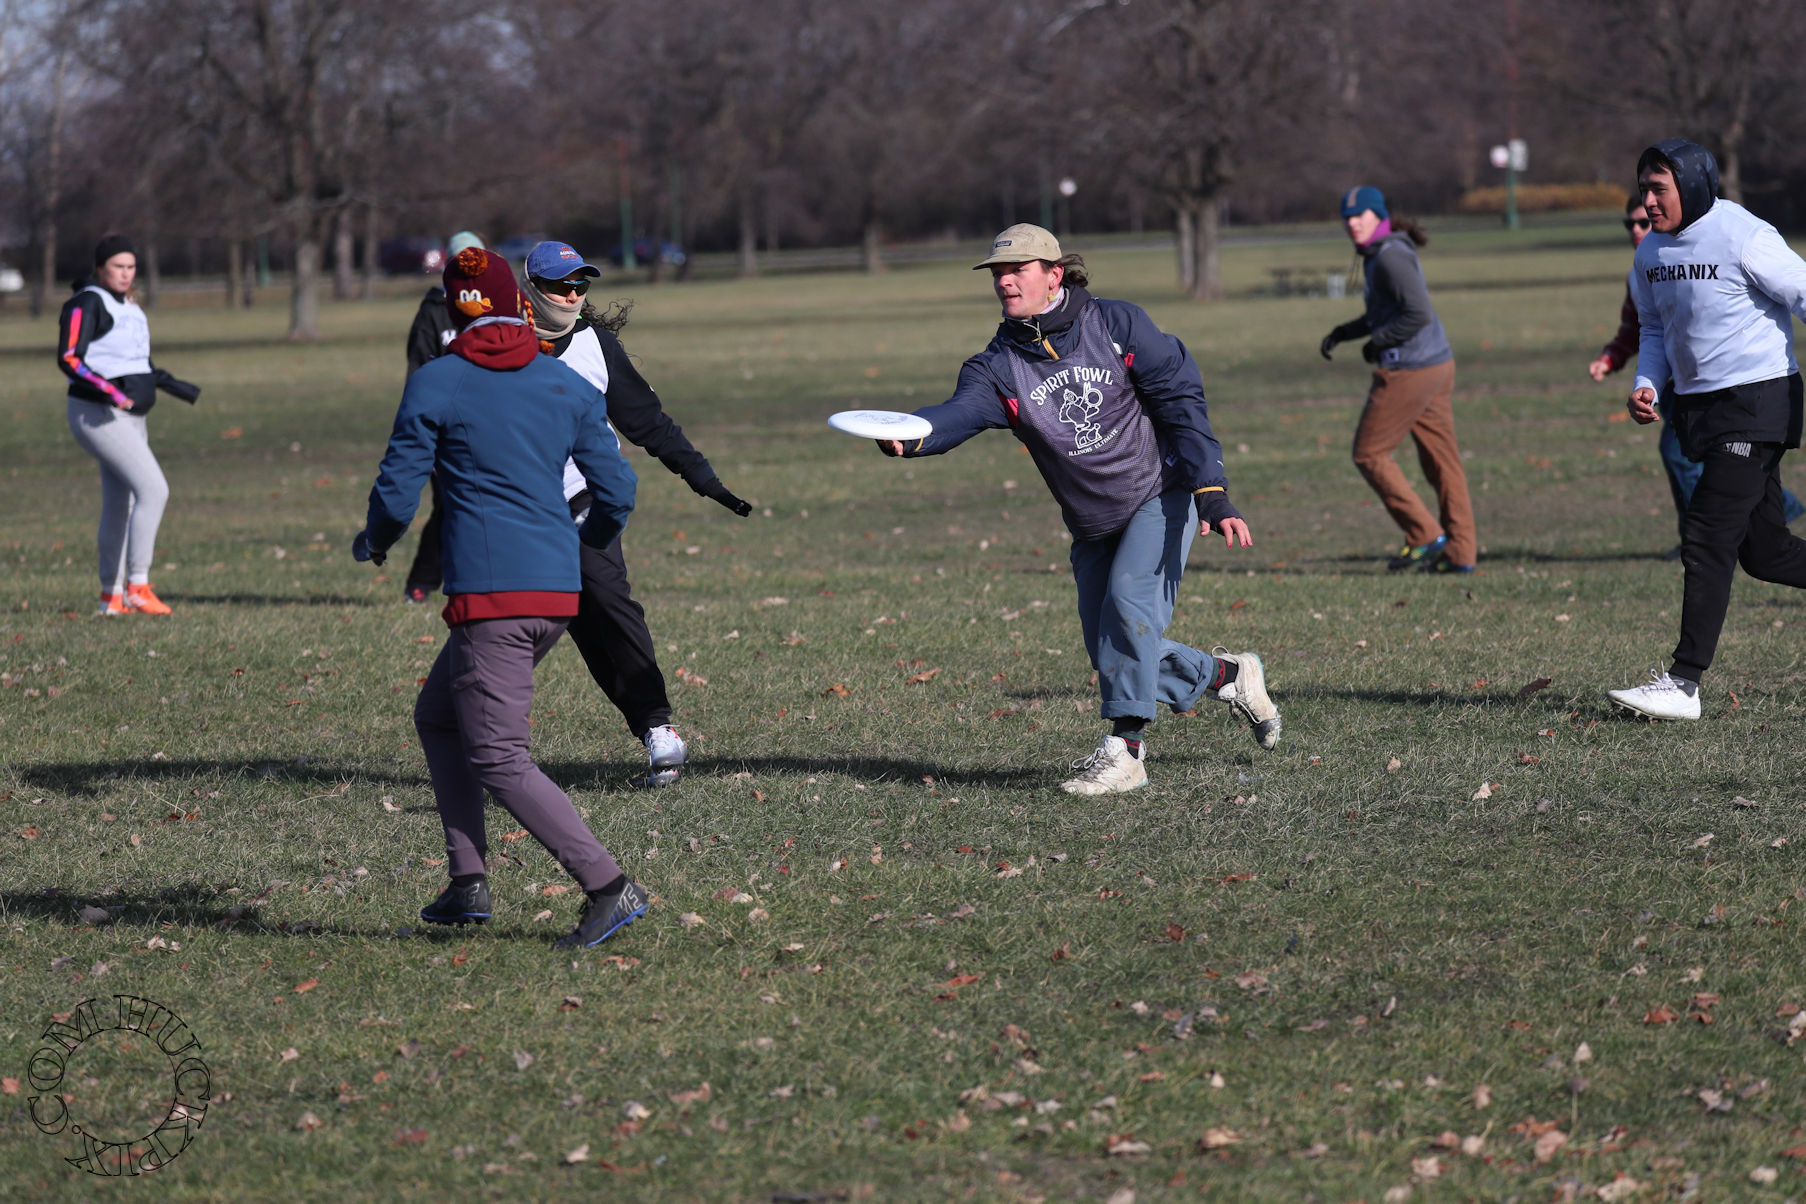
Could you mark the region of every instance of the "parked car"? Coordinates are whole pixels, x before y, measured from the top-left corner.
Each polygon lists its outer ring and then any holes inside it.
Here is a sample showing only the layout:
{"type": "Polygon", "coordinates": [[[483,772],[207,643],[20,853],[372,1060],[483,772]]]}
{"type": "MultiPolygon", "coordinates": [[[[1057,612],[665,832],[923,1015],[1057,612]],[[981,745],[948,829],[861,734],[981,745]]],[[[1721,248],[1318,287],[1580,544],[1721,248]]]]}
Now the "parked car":
{"type": "MultiPolygon", "coordinates": [[[[684,265],[686,254],[682,247],[670,241],[659,241],[656,245],[657,253],[665,263],[675,267],[684,265]]],[[[655,251],[655,241],[647,236],[634,239],[633,250],[636,266],[651,264],[655,251]]],[[[624,264],[623,247],[618,244],[608,250],[607,255],[609,262],[618,267],[624,264]]]]}
{"type": "Polygon", "coordinates": [[[444,245],[437,240],[421,237],[383,240],[378,247],[378,263],[382,271],[391,275],[437,274],[443,271],[445,264],[444,245]]]}
{"type": "Polygon", "coordinates": [[[527,255],[538,243],[549,240],[549,236],[542,233],[533,233],[514,236],[492,245],[489,249],[500,256],[518,271],[522,270],[527,255]]]}

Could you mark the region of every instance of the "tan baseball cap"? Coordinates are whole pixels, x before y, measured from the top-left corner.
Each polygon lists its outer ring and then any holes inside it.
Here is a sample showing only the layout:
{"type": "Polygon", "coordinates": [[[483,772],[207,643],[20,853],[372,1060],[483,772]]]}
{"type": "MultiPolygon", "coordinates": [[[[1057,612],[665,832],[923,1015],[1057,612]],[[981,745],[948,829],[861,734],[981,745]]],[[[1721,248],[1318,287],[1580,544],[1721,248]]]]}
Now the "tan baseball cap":
{"type": "Polygon", "coordinates": [[[1020,223],[1009,227],[997,235],[992,244],[990,256],[975,266],[974,270],[983,269],[995,264],[1021,263],[1032,260],[1058,261],[1062,255],[1059,243],[1051,232],[1039,226],[1027,223],[1020,223]]]}

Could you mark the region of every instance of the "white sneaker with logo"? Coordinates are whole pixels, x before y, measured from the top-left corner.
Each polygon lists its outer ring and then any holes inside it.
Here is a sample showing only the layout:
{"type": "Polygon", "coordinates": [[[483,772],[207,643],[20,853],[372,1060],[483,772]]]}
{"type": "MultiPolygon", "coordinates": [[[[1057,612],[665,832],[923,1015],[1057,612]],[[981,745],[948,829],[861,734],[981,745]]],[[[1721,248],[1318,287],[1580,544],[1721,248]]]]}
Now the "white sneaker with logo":
{"type": "Polygon", "coordinates": [[[1281,718],[1265,687],[1263,662],[1257,654],[1250,652],[1230,654],[1220,646],[1212,650],[1213,656],[1237,666],[1237,677],[1214,694],[1217,699],[1229,703],[1234,711],[1249,723],[1253,736],[1262,749],[1270,751],[1276,747],[1282,728],[1281,718]]]}
{"type": "Polygon", "coordinates": [[[1131,754],[1126,740],[1114,735],[1106,735],[1097,749],[1087,757],[1073,763],[1073,768],[1083,771],[1061,784],[1066,793],[1091,796],[1130,791],[1146,784],[1148,780],[1144,765],[1145,741],[1139,754],[1131,754]]]}
{"type": "Polygon", "coordinates": [[[643,784],[647,787],[660,787],[674,784],[679,778],[687,759],[687,747],[671,725],[663,725],[649,729],[643,740],[649,754],[650,772],[643,784]]]}
{"type": "Polygon", "coordinates": [[[1651,670],[1649,682],[1637,687],[1609,691],[1608,696],[1616,704],[1639,715],[1652,719],[1681,720],[1695,720],[1701,717],[1701,707],[1696,684],[1692,692],[1686,690],[1680,681],[1659,668],[1651,670]]]}

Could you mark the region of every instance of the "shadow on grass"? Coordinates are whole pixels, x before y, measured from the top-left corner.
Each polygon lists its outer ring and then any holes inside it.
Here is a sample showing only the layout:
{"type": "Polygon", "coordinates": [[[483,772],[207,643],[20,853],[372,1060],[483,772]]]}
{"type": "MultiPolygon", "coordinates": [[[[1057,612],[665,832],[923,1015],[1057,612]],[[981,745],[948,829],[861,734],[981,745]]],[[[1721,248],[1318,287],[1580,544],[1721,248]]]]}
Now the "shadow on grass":
{"type": "Polygon", "coordinates": [[[357,597],[334,594],[291,595],[287,596],[246,593],[210,594],[188,594],[166,591],[162,594],[166,601],[183,603],[280,607],[295,606],[363,607],[390,606],[394,600],[386,596],[381,598],[357,597]]]}
{"type": "Polygon", "coordinates": [[[107,926],[158,928],[164,920],[185,926],[208,926],[235,922],[230,910],[239,904],[223,899],[217,887],[197,882],[183,882],[151,892],[102,894],[67,890],[53,885],[34,891],[0,891],[0,916],[28,916],[68,924],[72,927],[100,927],[83,920],[79,913],[83,907],[101,907],[113,915],[107,926]]]}
{"type": "MultiPolygon", "coordinates": [[[[423,762],[416,773],[375,773],[323,764],[299,764],[262,761],[137,760],[39,764],[18,767],[19,780],[34,787],[66,795],[97,796],[130,781],[193,780],[199,782],[215,782],[225,779],[249,779],[262,782],[294,783],[317,787],[341,787],[356,783],[394,787],[414,788],[428,784],[423,762]]],[[[320,798],[329,796],[337,790],[320,789],[320,798]]]]}
{"type": "Polygon", "coordinates": [[[918,783],[925,777],[934,777],[938,783],[1003,786],[1045,776],[1045,770],[1032,767],[988,768],[962,768],[947,762],[860,756],[794,757],[745,757],[691,762],[689,773],[725,777],[737,772],[784,774],[830,773],[877,782],[918,783]]]}

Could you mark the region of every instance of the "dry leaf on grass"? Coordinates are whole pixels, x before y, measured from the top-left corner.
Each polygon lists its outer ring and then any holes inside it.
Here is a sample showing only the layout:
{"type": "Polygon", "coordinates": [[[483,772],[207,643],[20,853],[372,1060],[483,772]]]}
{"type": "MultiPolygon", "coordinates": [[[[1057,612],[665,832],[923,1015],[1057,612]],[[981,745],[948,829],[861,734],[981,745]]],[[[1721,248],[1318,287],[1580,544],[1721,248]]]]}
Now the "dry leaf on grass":
{"type": "Polygon", "coordinates": [[[526,1052],[517,1050],[513,1054],[513,1058],[518,1070],[523,1071],[533,1064],[535,1060],[534,1055],[526,1052]]]}
{"type": "Polygon", "coordinates": [[[1535,1161],[1540,1164],[1548,1162],[1569,1140],[1568,1136],[1557,1129],[1552,1129],[1536,1138],[1533,1147],[1535,1161]]]}
{"type": "Polygon", "coordinates": [[[589,1161],[589,1143],[584,1143],[564,1155],[563,1162],[568,1165],[589,1161]]]}
{"type": "Polygon", "coordinates": [[[631,1100],[624,1103],[621,1110],[623,1116],[626,1120],[636,1122],[643,1122],[651,1117],[651,1110],[638,1101],[631,1100]]]}
{"type": "Polygon", "coordinates": [[[316,978],[309,978],[297,984],[293,987],[293,992],[299,994],[309,992],[317,987],[319,980],[316,978]]]}
{"type": "Polygon", "coordinates": [[[324,1127],[324,1122],[311,1111],[305,1111],[293,1126],[294,1130],[301,1132],[310,1132],[324,1127]]]}
{"type": "Polygon", "coordinates": [[[693,912],[684,912],[679,917],[679,922],[685,928],[691,928],[702,925],[704,922],[703,918],[697,913],[693,912]]]}
{"type": "Polygon", "coordinates": [[[281,1052],[279,1056],[279,1062],[284,1063],[296,1060],[300,1057],[298,1050],[293,1047],[288,1047],[281,1052]]]}
{"type": "Polygon", "coordinates": [[[1133,1134],[1109,1135],[1105,1141],[1105,1155],[1120,1157],[1142,1155],[1151,1153],[1152,1148],[1149,1144],[1136,1140],[1133,1134]]]}
{"type": "Polygon", "coordinates": [[[1483,1110],[1489,1107],[1492,1101],[1492,1091],[1489,1085],[1482,1083],[1475,1087],[1471,1096],[1472,1104],[1476,1110],[1483,1110]]]}
{"type": "Polygon", "coordinates": [[[680,1107],[685,1107],[702,1102],[708,1102],[712,1096],[712,1088],[708,1082],[704,1081],[695,1089],[675,1092],[668,1095],[671,1102],[680,1107]]]}
{"type": "Polygon", "coordinates": [[[1242,1139],[1241,1135],[1232,1129],[1224,1128],[1211,1128],[1206,1130],[1197,1143],[1200,1150],[1212,1150],[1222,1148],[1239,1143],[1242,1139]]]}
{"type": "Polygon", "coordinates": [[[1680,1018],[1678,1014],[1664,1005],[1647,1012],[1643,1018],[1643,1023],[1647,1025],[1667,1025],[1680,1018]]]}

